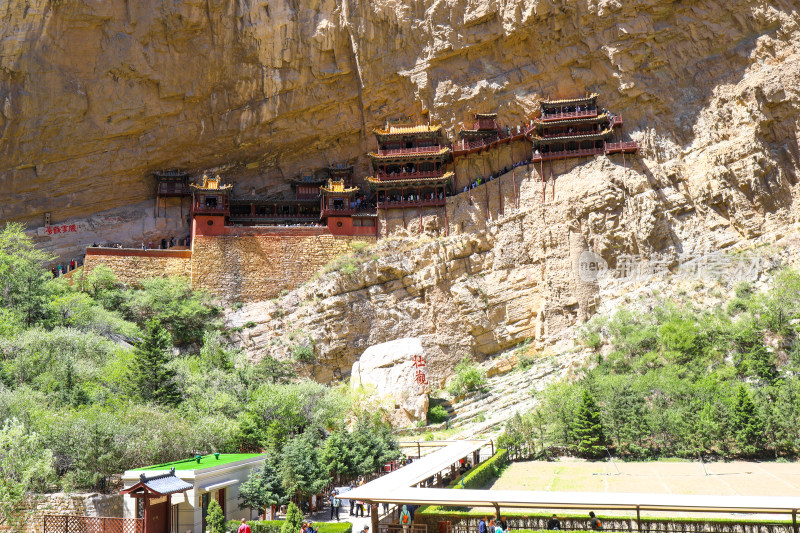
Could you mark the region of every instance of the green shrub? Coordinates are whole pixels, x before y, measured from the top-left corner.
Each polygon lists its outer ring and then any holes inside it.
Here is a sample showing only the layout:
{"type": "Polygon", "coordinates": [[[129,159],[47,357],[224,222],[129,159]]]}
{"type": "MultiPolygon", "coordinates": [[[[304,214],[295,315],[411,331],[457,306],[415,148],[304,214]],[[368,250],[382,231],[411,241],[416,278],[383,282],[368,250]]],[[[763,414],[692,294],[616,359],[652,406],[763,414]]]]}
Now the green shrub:
{"type": "Polygon", "coordinates": [[[370,245],[370,243],[363,241],[350,241],[349,246],[356,252],[361,252],[368,248],[370,245]]]}
{"type": "Polygon", "coordinates": [[[455,375],[449,382],[447,386],[448,392],[454,396],[460,396],[465,394],[470,391],[477,390],[485,386],[487,381],[485,372],[476,364],[473,363],[467,355],[455,366],[455,375]]]}
{"type": "MultiPolygon", "coordinates": [[[[252,533],[280,533],[284,522],[283,520],[275,520],[271,521],[248,521],[247,523],[251,528],[252,533]]],[[[352,533],[352,524],[347,522],[335,523],[314,522],[314,528],[319,530],[319,533],[352,533]]],[[[233,520],[227,522],[227,531],[236,531],[241,522],[233,520]]]]}
{"type": "Polygon", "coordinates": [[[444,422],[448,419],[448,413],[446,409],[441,405],[437,404],[438,405],[430,405],[427,415],[427,422],[430,424],[438,424],[444,422]]]}
{"type": "Polygon", "coordinates": [[[212,499],[208,507],[207,518],[207,533],[226,533],[225,526],[225,521],[224,514],[221,507],[217,501],[212,499]]]}
{"type": "Polygon", "coordinates": [[[303,519],[303,515],[299,508],[293,503],[289,503],[287,510],[286,518],[281,527],[280,533],[295,533],[298,531],[303,519]]]}
{"type": "Polygon", "coordinates": [[[314,351],[312,346],[300,344],[297,344],[291,348],[292,355],[295,361],[305,363],[311,363],[315,361],[315,356],[314,351]]]}

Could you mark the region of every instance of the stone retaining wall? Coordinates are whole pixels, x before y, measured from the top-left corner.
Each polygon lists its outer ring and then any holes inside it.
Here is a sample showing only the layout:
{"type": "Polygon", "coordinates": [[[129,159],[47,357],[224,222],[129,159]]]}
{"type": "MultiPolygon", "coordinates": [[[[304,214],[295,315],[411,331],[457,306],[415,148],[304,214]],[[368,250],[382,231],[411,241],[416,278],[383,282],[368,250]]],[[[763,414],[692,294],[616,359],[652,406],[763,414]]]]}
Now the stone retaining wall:
{"type": "Polygon", "coordinates": [[[120,282],[134,285],[147,278],[173,276],[191,276],[191,250],[186,249],[180,250],[146,250],[102,248],[87,248],[84,266],[84,275],[88,274],[99,265],[103,264],[111,269],[116,275],[120,282]]]}
{"type": "Polygon", "coordinates": [[[25,533],[42,533],[44,525],[43,515],[65,515],[84,516],[123,517],[123,497],[118,494],[82,493],[50,493],[38,495],[38,499],[25,527],[25,533]]]}
{"type": "Polygon", "coordinates": [[[282,291],[294,289],[311,278],[318,270],[337,256],[351,251],[349,243],[354,241],[375,242],[374,236],[297,235],[281,234],[238,236],[198,236],[194,239],[191,274],[193,287],[206,289],[229,301],[249,302],[269,299],[279,296],[282,291]]]}

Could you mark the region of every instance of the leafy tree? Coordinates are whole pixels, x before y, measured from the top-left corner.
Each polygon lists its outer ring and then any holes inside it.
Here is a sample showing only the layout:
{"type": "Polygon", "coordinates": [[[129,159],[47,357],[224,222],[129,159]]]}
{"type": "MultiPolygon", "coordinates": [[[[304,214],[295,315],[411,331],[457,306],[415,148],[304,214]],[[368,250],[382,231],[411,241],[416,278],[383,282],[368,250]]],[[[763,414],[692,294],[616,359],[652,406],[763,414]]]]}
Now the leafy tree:
{"type": "Polygon", "coordinates": [[[285,520],[281,527],[280,533],[296,533],[299,529],[303,520],[303,515],[299,508],[292,502],[288,506],[285,520]]]}
{"type": "Polygon", "coordinates": [[[575,415],[575,421],[572,430],[575,446],[577,453],[583,456],[596,458],[602,456],[606,450],[606,441],[603,427],[600,416],[600,411],[593,396],[587,390],[583,390],[581,397],[581,402],[575,415]]]}
{"type": "Polygon", "coordinates": [[[750,374],[761,379],[764,383],[771,384],[777,379],[778,373],[773,361],[772,353],[762,344],[758,343],[749,350],[745,355],[747,366],[750,374]]]}
{"type": "Polygon", "coordinates": [[[20,316],[25,324],[30,326],[45,316],[47,297],[47,284],[52,275],[43,266],[48,262],[54,258],[36,247],[32,240],[24,232],[24,227],[17,223],[7,223],[0,233],[0,307],[12,310],[20,316]]]}
{"type": "Polygon", "coordinates": [[[253,368],[253,377],[257,380],[275,384],[285,384],[296,378],[297,374],[292,368],[291,364],[285,361],[279,361],[267,353],[253,368]]]}
{"type": "Polygon", "coordinates": [[[226,533],[225,527],[226,523],[223,511],[219,503],[214,498],[209,502],[206,519],[207,523],[207,533],[226,533]]]}
{"type": "Polygon", "coordinates": [[[200,342],[203,338],[205,331],[216,326],[219,309],[214,305],[211,297],[208,293],[191,289],[188,278],[151,278],[142,281],[142,289],[131,292],[130,296],[124,304],[124,308],[129,317],[141,324],[155,318],[170,332],[176,344],[183,345],[200,342]]]}
{"type": "Polygon", "coordinates": [[[281,480],[276,470],[272,464],[272,458],[268,457],[263,467],[252,472],[246,481],[241,484],[240,489],[240,509],[247,508],[266,509],[273,505],[283,505],[288,499],[282,485],[281,480]]]}
{"type": "Polygon", "coordinates": [[[320,460],[320,435],[318,430],[314,428],[309,428],[301,435],[295,437],[287,443],[283,450],[282,460],[279,471],[284,488],[289,495],[298,494],[304,497],[309,497],[320,492],[327,484],[330,479],[320,460]]]}
{"type": "Polygon", "coordinates": [[[147,322],[144,339],[137,344],[134,351],[135,355],[134,364],[131,374],[131,381],[135,389],[135,393],[145,401],[150,401],[165,405],[177,405],[181,400],[180,392],[175,382],[175,371],[168,366],[168,351],[171,347],[170,335],[155,318],[147,322]]]}
{"type": "Polygon", "coordinates": [[[732,415],[735,440],[741,453],[745,455],[753,455],[757,453],[763,445],[764,439],[764,422],[757,410],[750,394],[744,385],[740,385],[737,391],[736,399],[732,415]]]}
{"type": "Polygon", "coordinates": [[[472,362],[467,355],[455,366],[455,374],[448,383],[447,388],[448,392],[454,396],[460,396],[474,390],[478,390],[486,385],[486,374],[480,367],[472,362]]]}
{"type": "Polygon", "coordinates": [[[351,459],[351,442],[350,435],[347,431],[343,430],[332,433],[326,440],[321,452],[321,460],[327,471],[328,475],[334,478],[337,482],[341,480],[342,475],[354,474],[354,468],[351,459]]]}
{"type": "Polygon", "coordinates": [[[387,462],[397,458],[400,454],[398,445],[388,425],[370,420],[366,418],[361,418],[356,425],[353,432],[350,436],[350,461],[353,466],[354,473],[364,475],[377,471],[387,462]]]}
{"type": "Polygon", "coordinates": [[[800,273],[792,269],[784,269],[773,280],[773,285],[764,301],[764,311],[763,316],[771,330],[781,334],[790,333],[790,321],[798,316],[800,305],[800,273]]]}
{"type": "Polygon", "coordinates": [[[23,424],[14,418],[5,421],[0,431],[0,477],[3,481],[0,485],[0,524],[12,525],[12,529],[21,530],[26,518],[22,512],[25,502],[37,491],[45,490],[54,477],[51,452],[43,446],[39,435],[25,430],[23,424]]]}

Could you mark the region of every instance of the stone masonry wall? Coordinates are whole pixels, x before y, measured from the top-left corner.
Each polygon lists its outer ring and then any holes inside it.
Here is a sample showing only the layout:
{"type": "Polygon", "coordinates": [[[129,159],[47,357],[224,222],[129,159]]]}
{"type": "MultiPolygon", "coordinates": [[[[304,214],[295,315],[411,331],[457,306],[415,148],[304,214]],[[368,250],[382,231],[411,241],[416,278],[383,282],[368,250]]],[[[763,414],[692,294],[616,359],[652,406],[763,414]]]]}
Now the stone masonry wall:
{"type": "Polygon", "coordinates": [[[116,275],[119,281],[128,284],[137,284],[143,279],[154,277],[179,276],[191,277],[191,250],[139,250],[88,248],[84,264],[84,273],[88,274],[99,265],[103,264],[111,269],[116,275]]]}
{"type": "Polygon", "coordinates": [[[191,271],[193,287],[206,289],[229,301],[251,302],[278,297],[282,291],[294,289],[311,278],[315,272],[337,256],[351,250],[349,245],[351,241],[375,242],[374,237],[362,236],[355,237],[326,235],[284,235],[214,236],[198,236],[194,239],[191,271]]]}
{"type": "Polygon", "coordinates": [[[52,515],[97,516],[123,518],[122,496],[118,494],[82,493],[50,493],[40,495],[24,528],[26,533],[42,533],[44,529],[44,515],[52,515]]]}

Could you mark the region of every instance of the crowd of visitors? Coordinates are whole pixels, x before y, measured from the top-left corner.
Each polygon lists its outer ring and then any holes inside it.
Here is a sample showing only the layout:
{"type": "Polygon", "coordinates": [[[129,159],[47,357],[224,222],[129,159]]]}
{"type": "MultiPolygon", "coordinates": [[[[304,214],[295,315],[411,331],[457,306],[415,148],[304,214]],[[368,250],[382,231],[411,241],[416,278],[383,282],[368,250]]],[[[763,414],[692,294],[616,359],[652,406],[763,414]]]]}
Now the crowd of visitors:
{"type": "Polygon", "coordinates": [[[83,259],[77,258],[79,259],[73,259],[67,263],[59,263],[52,267],[51,271],[53,278],[61,277],[61,276],[70,272],[83,265],[83,259]]]}
{"type": "Polygon", "coordinates": [[[509,172],[519,167],[531,164],[531,159],[529,158],[525,160],[517,162],[509,166],[506,166],[499,170],[490,174],[485,180],[483,177],[479,177],[472,181],[469,185],[464,187],[462,192],[466,193],[467,191],[485,183],[492,181],[509,172]]]}

